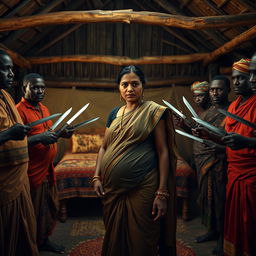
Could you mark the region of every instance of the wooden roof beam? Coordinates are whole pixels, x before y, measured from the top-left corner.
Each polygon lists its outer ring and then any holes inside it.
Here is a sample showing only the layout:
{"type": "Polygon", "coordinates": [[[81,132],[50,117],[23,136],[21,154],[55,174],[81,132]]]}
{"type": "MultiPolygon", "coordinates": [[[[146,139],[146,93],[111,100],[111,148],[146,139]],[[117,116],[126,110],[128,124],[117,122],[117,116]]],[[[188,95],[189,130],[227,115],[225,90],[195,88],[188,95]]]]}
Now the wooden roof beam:
{"type": "Polygon", "coordinates": [[[13,61],[17,66],[25,68],[31,68],[31,64],[27,59],[15,52],[11,50],[4,45],[0,43],[0,49],[1,49],[7,52],[11,57],[13,61]]]}
{"type": "Polygon", "coordinates": [[[204,60],[204,65],[206,65],[215,60],[220,56],[227,53],[231,51],[239,45],[256,37],[256,25],[234,38],[230,41],[220,47],[206,56],[206,57],[204,60]]]}
{"type": "Polygon", "coordinates": [[[29,57],[27,58],[32,65],[45,64],[59,63],[68,62],[72,62],[95,63],[102,63],[115,65],[119,66],[126,65],[133,65],[156,64],[180,64],[193,63],[198,61],[202,61],[207,55],[207,53],[197,53],[193,54],[184,55],[170,56],[145,56],[140,58],[134,59],[127,57],[122,56],[90,55],[69,55],[63,56],[41,57],[29,57]]]}
{"type": "Polygon", "coordinates": [[[174,15],[170,15],[165,13],[145,12],[137,12],[120,10],[112,11],[92,10],[94,11],[71,11],[55,12],[24,17],[0,19],[0,31],[6,31],[22,29],[32,27],[47,25],[69,24],[80,23],[112,22],[135,23],[168,26],[176,27],[193,30],[197,30],[209,28],[215,28],[232,27],[242,25],[256,24],[256,13],[249,13],[238,15],[212,16],[204,17],[190,17],[174,15]]]}

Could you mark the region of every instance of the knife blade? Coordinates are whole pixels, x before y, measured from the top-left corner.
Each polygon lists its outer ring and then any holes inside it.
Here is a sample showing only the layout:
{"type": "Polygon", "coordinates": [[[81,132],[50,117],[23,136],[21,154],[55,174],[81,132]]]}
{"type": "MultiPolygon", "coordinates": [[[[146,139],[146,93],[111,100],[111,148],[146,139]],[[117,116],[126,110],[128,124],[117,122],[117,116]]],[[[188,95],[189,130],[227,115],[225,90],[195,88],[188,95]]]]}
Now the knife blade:
{"type": "Polygon", "coordinates": [[[183,101],[186,106],[189,110],[193,116],[193,117],[198,118],[199,118],[198,114],[196,112],[192,107],[185,97],[183,95],[183,101]]]}
{"type": "Polygon", "coordinates": [[[87,103],[87,104],[83,106],[80,110],[67,121],[66,124],[69,125],[81,114],[84,112],[89,105],[91,103],[87,103]]]}
{"type": "Polygon", "coordinates": [[[62,132],[77,118],[80,114],[82,114],[89,105],[89,103],[85,104],[78,112],[77,110],[77,113],[70,118],[58,131],[56,131],[57,136],[59,137],[62,132]]]}
{"type": "Polygon", "coordinates": [[[217,144],[211,141],[200,138],[185,132],[177,129],[175,129],[176,133],[180,134],[181,135],[189,138],[202,143],[208,145],[213,146],[211,145],[215,145],[217,144]]]}
{"type": "Polygon", "coordinates": [[[254,129],[255,131],[256,129],[256,124],[252,123],[251,122],[240,117],[227,111],[223,109],[218,109],[218,111],[224,115],[229,117],[235,120],[248,126],[254,129]]]}
{"type": "Polygon", "coordinates": [[[61,113],[55,113],[57,114],[53,114],[47,117],[42,118],[38,120],[31,122],[27,124],[25,124],[31,127],[32,127],[45,122],[61,115],[61,113]]]}
{"type": "Polygon", "coordinates": [[[75,125],[73,125],[73,129],[76,129],[82,126],[90,123],[98,120],[99,118],[100,117],[95,117],[97,118],[90,119],[82,122],[75,125]]]}
{"type": "Polygon", "coordinates": [[[227,134],[226,131],[223,130],[208,123],[198,118],[192,117],[195,121],[208,129],[216,134],[220,136],[225,136],[227,134]]]}
{"type": "Polygon", "coordinates": [[[57,121],[53,124],[51,128],[52,130],[56,129],[56,128],[66,117],[72,110],[72,107],[70,108],[61,115],[57,121]]]}
{"type": "Polygon", "coordinates": [[[186,116],[172,105],[168,102],[164,100],[162,100],[164,103],[166,105],[173,111],[182,118],[185,119],[186,119],[186,116]]]}

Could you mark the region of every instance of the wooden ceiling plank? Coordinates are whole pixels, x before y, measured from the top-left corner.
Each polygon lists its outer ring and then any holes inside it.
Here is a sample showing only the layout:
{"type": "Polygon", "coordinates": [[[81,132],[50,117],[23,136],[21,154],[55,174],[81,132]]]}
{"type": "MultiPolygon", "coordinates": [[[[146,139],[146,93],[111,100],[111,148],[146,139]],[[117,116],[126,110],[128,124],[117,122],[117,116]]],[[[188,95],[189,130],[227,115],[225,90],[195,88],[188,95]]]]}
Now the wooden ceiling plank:
{"type": "MultiPolygon", "coordinates": [[[[177,38],[188,46],[195,51],[200,52],[200,50],[196,45],[192,43],[192,41],[196,41],[201,42],[202,45],[204,46],[205,50],[209,50],[209,48],[202,42],[197,38],[199,37],[195,35],[195,32],[187,31],[187,33],[190,37],[193,40],[189,40],[187,39],[179,33],[170,28],[168,28],[163,26],[161,27],[173,36],[177,38]]],[[[184,15],[184,13],[182,12],[176,7],[170,3],[162,0],[154,0],[155,4],[156,3],[171,14],[180,15],[184,15]]],[[[134,0],[136,3],[141,9],[145,10],[145,7],[139,2],[135,0],[134,0]]]]}
{"type": "Polygon", "coordinates": [[[217,6],[218,8],[222,8],[225,4],[229,2],[231,0],[224,0],[219,4],[217,6]]]}
{"type": "Polygon", "coordinates": [[[255,10],[255,3],[250,2],[252,1],[246,0],[236,0],[245,6],[248,10],[253,11],[255,10]]]}
{"type": "Polygon", "coordinates": [[[192,43],[190,43],[192,42],[183,37],[178,33],[168,27],[166,27],[162,26],[162,28],[172,35],[177,38],[188,46],[194,50],[198,52],[200,51],[199,48],[192,43]]]}
{"type": "Polygon", "coordinates": [[[223,15],[228,15],[226,14],[228,13],[223,10],[219,8],[209,0],[204,0],[205,3],[210,7],[218,14],[223,15]]]}
{"type": "Polygon", "coordinates": [[[231,51],[239,45],[256,37],[256,25],[234,38],[230,41],[220,47],[214,51],[209,54],[204,60],[204,65],[206,65],[215,60],[220,56],[227,53],[231,51]]]}
{"type": "Polygon", "coordinates": [[[7,15],[4,15],[5,18],[13,16],[16,14],[32,0],[25,0],[23,1],[18,3],[15,8],[10,11],[7,15]]]}
{"type": "Polygon", "coordinates": [[[183,2],[180,6],[181,9],[183,9],[192,1],[190,0],[185,0],[184,2],[182,1],[183,2]]]}
{"type": "Polygon", "coordinates": [[[70,62],[94,63],[102,63],[115,65],[119,66],[126,65],[133,65],[156,64],[183,64],[192,63],[196,62],[201,61],[206,57],[208,53],[196,53],[192,54],[185,55],[169,56],[145,56],[140,58],[134,59],[128,57],[122,56],[95,55],[70,55],[62,56],[40,57],[29,57],[27,58],[32,65],[57,63],[70,62]]]}
{"type": "MultiPolygon", "coordinates": [[[[20,31],[16,31],[10,34],[10,36],[9,36],[5,39],[3,43],[7,45],[11,44],[10,43],[14,41],[24,33],[27,31],[25,30],[18,30],[20,31]]],[[[62,0],[54,0],[56,1],[51,1],[51,3],[50,3],[39,11],[39,12],[36,13],[38,14],[42,14],[50,12],[50,11],[62,2],[64,1],[62,0]]]]}
{"type": "Polygon", "coordinates": [[[40,1],[42,0],[33,0],[40,6],[44,6],[44,4],[40,1]]]}
{"type": "MultiPolygon", "coordinates": [[[[218,46],[223,44],[228,40],[226,39],[216,31],[205,30],[204,31],[200,31],[202,34],[206,34],[208,37],[212,39],[213,45],[218,46]]],[[[186,15],[186,13],[185,13],[169,2],[168,2],[164,0],[154,0],[157,4],[169,12],[169,13],[179,15],[186,15]]],[[[208,50],[210,49],[207,43],[205,43],[201,40],[202,36],[200,36],[200,35],[196,36],[189,31],[187,32],[192,38],[195,37],[197,41],[198,41],[208,50]],[[199,39],[199,36],[201,37],[199,39]]],[[[211,49],[213,49],[212,47],[211,49]]]]}
{"type": "Polygon", "coordinates": [[[4,45],[0,43],[0,49],[5,50],[11,57],[14,63],[18,66],[25,68],[31,68],[31,65],[29,61],[25,58],[19,54],[13,51],[4,45]]]}
{"type": "Polygon", "coordinates": [[[1,0],[1,3],[6,7],[9,9],[12,9],[12,6],[8,4],[3,0],[1,0]]]}
{"type": "Polygon", "coordinates": [[[162,39],[162,42],[169,45],[173,46],[185,52],[190,53],[190,50],[186,49],[187,48],[182,47],[179,45],[174,43],[167,40],[162,39]]]}
{"type": "Polygon", "coordinates": [[[58,42],[68,35],[76,30],[82,26],[82,24],[77,24],[73,26],[69,29],[63,33],[59,35],[50,42],[49,43],[45,45],[41,48],[34,54],[38,55],[39,54],[50,47],[58,42]]]}

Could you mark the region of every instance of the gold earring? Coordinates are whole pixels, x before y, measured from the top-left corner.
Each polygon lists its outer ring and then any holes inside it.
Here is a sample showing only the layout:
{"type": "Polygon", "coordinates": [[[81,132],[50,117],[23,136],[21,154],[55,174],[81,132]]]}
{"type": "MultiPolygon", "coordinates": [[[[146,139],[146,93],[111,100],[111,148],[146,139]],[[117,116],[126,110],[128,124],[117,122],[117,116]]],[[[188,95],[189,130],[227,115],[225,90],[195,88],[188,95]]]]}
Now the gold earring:
{"type": "Polygon", "coordinates": [[[120,101],[122,101],[123,100],[121,94],[120,95],[120,101]]]}

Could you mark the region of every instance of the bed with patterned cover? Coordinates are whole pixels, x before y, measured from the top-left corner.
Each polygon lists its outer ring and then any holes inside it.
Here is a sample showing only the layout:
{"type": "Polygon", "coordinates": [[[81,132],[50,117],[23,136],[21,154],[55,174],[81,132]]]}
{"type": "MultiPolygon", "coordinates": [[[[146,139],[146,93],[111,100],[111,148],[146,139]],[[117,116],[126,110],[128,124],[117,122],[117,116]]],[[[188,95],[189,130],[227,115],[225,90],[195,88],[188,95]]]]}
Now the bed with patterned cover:
{"type": "Polygon", "coordinates": [[[74,134],[71,139],[71,149],[63,157],[57,165],[55,169],[56,175],[57,188],[60,202],[60,209],[59,216],[60,220],[64,222],[67,218],[66,199],[77,197],[81,197],[85,198],[92,197],[96,197],[90,182],[92,177],[93,177],[96,165],[96,160],[99,149],[102,142],[103,136],[102,134],[74,134]]]}

